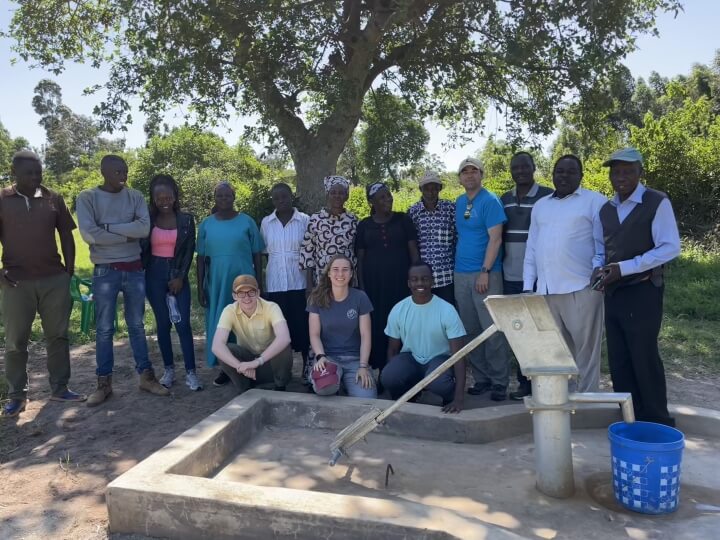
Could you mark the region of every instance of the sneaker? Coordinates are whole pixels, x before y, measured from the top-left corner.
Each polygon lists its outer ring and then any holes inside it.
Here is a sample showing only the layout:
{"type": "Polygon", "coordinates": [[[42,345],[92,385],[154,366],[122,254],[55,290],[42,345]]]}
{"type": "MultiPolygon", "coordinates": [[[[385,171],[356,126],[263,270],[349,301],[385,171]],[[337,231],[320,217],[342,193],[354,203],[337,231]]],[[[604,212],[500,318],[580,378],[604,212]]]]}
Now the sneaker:
{"type": "Polygon", "coordinates": [[[163,386],[168,389],[172,386],[175,381],[175,374],[174,367],[165,367],[164,372],[162,376],[158,382],[163,386]]]}
{"type": "Polygon", "coordinates": [[[21,412],[25,410],[27,401],[26,399],[10,399],[8,403],[4,406],[0,415],[1,416],[7,418],[14,417],[18,416],[21,412]]]}
{"type": "Polygon", "coordinates": [[[490,398],[494,401],[503,401],[507,399],[507,387],[500,385],[492,385],[491,394],[490,398]]]}
{"type": "Polygon", "coordinates": [[[71,402],[83,402],[87,400],[87,396],[73,392],[67,388],[63,393],[56,395],[51,396],[50,400],[56,401],[71,402]]]}
{"type": "Polygon", "coordinates": [[[509,394],[509,398],[512,400],[516,400],[518,401],[523,400],[523,398],[532,394],[531,388],[531,384],[520,384],[517,389],[509,394]]]}
{"type": "Polygon", "coordinates": [[[473,387],[468,388],[467,392],[471,395],[478,396],[483,394],[491,390],[491,384],[488,382],[484,383],[475,383],[473,387]]]}
{"type": "Polygon", "coordinates": [[[229,383],[230,382],[230,378],[229,377],[225,372],[221,370],[218,376],[214,379],[213,384],[214,386],[219,387],[223,386],[229,383]]]}
{"type": "Polygon", "coordinates": [[[191,391],[199,391],[203,389],[202,383],[201,383],[196,374],[195,370],[189,370],[186,374],[186,384],[191,391]]]}

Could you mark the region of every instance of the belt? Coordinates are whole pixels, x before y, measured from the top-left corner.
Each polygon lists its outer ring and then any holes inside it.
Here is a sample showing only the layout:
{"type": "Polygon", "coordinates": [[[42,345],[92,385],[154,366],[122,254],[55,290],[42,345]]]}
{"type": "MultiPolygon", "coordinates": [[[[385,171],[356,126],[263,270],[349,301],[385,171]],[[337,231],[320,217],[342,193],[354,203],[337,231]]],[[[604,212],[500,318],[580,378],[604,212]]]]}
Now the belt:
{"type": "Polygon", "coordinates": [[[137,261],[123,262],[117,262],[107,264],[113,269],[119,271],[128,271],[126,272],[135,271],[142,271],[143,269],[142,260],[135,260],[137,261]]]}

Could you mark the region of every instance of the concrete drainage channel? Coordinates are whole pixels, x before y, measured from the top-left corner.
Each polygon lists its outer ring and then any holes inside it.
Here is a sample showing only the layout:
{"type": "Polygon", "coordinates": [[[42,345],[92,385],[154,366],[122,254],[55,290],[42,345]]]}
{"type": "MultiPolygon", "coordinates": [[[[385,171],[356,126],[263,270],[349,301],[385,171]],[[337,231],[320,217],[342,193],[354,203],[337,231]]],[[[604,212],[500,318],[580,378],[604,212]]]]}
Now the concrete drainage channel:
{"type": "Polygon", "coordinates": [[[280,538],[389,539],[622,538],[631,532],[637,537],[686,539],[715,536],[720,516],[720,475],[714,474],[720,464],[720,413],[699,408],[673,407],[672,412],[686,437],[680,509],[672,514],[654,517],[629,512],[614,503],[607,426],[622,419],[618,405],[577,404],[571,418],[574,495],[564,499],[549,497],[536,489],[533,419],[522,405],[470,410],[456,416],[442,414],[437,407],[409,404],[352,449],[349,457],[333,468],[327,466],[329,445],[338,432],[372,407],[390,406],[388,402],[253,390],[237,398],[111,483],[106,490],[111,532],[180,539],[280,538]]]}

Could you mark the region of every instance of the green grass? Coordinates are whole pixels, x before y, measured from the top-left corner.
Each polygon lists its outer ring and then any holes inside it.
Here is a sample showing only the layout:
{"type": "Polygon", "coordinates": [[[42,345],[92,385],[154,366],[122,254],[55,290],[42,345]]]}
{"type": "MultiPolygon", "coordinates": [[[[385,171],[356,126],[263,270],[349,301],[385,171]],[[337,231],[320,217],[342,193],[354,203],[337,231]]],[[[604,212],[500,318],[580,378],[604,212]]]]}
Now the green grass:
{"type": "Polygon", "coordinates": [[[681,257],[671,263],[667,269],[663,326],[660,337],[660,346],[664,361],[671,365],[680,367],[690,375],[693,371],[701,372],[706,369],[715,372],[720,371],[720,252],[712,250],[690,241],[685,241],[681,257]]]}

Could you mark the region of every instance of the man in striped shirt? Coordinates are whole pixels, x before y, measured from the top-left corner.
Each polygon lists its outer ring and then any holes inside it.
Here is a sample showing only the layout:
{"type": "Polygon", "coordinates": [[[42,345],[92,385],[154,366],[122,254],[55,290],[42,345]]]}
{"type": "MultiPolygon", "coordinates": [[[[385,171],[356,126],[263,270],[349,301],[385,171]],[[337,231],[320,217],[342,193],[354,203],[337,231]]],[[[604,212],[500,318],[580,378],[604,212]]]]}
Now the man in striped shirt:
{"type": "MultiPolygon", "coordinates": [[[[510,172],[516,187],[502,195],[501,199],[507,219],[503,229],[504,258],[503,263],[503,294],[518,294],[523,292],[523,265],[528,234],[532,207],[541,198],[551,194],[553,190],[548,187],[537,184],[534,179],[534,173],[536,169],[533,157],[528,152],[518,152],[512,156],[510,163],[510,172]]],[[[519,400],[526,396],[531,394],[531,383],[522,373],[518,365],[517,375],[518,389],[509,395],[511,399],[519,400]]]]}

